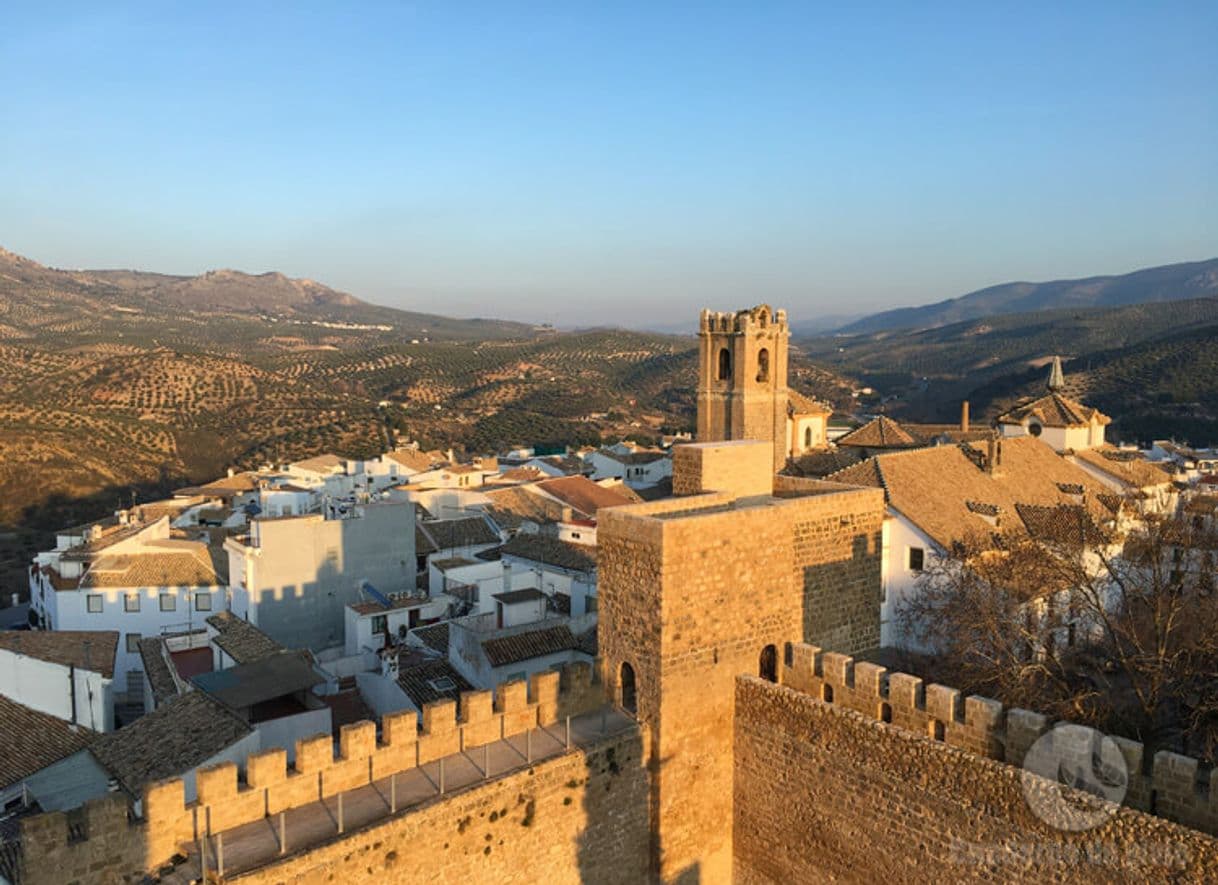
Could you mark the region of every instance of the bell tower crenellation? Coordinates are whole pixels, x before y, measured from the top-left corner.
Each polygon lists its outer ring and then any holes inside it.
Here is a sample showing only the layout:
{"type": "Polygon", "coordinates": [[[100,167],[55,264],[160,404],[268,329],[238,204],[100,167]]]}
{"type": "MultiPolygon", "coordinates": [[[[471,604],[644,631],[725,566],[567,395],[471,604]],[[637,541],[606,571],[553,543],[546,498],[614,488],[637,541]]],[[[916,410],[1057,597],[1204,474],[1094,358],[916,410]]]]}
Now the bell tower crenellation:
{"type": "Polygon", "coordinates": [[[787,378],[789,330],[785,310],[773,310],[769,305],[760,305],[751,309],[732,312],[701,311],[699,327],[699,378],[697,392],[697,441],[710,442],[752,439],[770,442],[773,446],[775,472],[785,466],[787,453],[787,378]]]}

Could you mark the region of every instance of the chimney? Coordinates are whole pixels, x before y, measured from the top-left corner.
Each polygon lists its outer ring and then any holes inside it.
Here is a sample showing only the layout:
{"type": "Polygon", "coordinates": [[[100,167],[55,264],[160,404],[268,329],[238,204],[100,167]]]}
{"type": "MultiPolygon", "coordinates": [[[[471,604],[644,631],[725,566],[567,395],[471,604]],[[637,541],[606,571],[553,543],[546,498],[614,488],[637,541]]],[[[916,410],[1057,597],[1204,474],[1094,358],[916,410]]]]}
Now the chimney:
{"type": "Polygon", "coordinates": [[[233,467],[229,467],[227,470],[227,476],[230,478],[234,476],[235,475],[235,471],[233,467]]]}
{"type": "Polygon", "coordinates": [[[1056,392],[1064,388],[1064,376],[1060,356],[1055,355],[1053,359],[1048,380],[1046,386],[1050,392],[1056,392]]]}
{"type": "Polygon", "coordinates": [[[969,401],[963,400],[961,408],[960,429],[963,434],[969,432],[970,426],[969,401]]]}
{"type": "Polygon", "coordinates": [[[999,475],[1001,471],[1002,451],[1002,442],[1001,438],[992,436],[988,441],[987,447],[986,472],[992,475],[999,475]]]}
{"type": "Polygon", "coordinates": [[[127,525],[129,522],[129,510],[121,509],[115,512],[119,525],[127,525]]]}
{"type": "Polygon", "coordinates": [[[565,523],[569,523],[573,521],[574,517],[574,511],[572,507],[564,506],[561,510],[561,521],[565,523]]]}

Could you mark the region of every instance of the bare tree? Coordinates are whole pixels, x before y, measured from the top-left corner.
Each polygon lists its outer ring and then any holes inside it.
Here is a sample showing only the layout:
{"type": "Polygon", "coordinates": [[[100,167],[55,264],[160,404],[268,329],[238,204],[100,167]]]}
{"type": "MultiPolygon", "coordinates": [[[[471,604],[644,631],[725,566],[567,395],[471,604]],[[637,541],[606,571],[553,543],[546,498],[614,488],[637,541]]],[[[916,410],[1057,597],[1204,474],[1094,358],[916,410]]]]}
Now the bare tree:
{"type": "Polygon", "coordinates": [[[1210,758],[1218,746],[1218,599],[1214,594],[1215,531],[1180,517],[1145,516],[1118,532],[1114,519],[1101,526],[1084,505],[1063,505],[1058,507],[1021,509],[1019,529],[963,540],[929,566],[915,592],[897,611],[905,634],[928,652],[915,667],[935,679],[977,693],[1142,741],[1150,754],[1161,747],[1210,758]]]}

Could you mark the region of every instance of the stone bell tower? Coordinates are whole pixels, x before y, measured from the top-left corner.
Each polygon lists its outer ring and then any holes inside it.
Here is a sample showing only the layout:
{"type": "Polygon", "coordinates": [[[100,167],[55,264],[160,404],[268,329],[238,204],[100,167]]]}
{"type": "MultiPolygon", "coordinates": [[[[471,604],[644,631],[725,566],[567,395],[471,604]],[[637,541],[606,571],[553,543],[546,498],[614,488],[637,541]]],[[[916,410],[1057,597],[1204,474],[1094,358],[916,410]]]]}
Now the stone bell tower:
{"type": "Polygon", "coordinates": [[[785,311],[761,305],[748,310],[729,312],[701,311],[699,332],[699,378],[697,392],[697,442],[713,442],[751,439],[769,442],[773,449],[773,468],[776,473],[785,465],[787,453],[787,383],[789,330],[785,311]]]}

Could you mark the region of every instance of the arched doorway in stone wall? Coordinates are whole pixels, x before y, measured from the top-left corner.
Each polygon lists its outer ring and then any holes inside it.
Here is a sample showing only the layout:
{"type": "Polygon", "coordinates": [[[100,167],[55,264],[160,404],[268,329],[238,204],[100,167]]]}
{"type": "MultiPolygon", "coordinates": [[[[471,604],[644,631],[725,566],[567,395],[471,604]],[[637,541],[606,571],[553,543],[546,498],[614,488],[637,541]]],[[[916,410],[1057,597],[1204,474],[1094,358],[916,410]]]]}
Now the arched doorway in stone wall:
{"type": "Polygon", "coordinates": [[[760,655],[759,664],[759,676],[768,681],[777,683],[778,679],[778,663],[777,650],[775,645],[771,644],[764,647],[760,655]]]}
{"type": "Polygon", "coordinates": [[[621,667],[620,678],[621,705],[624,710],[632,715],[637,715],[637,690],[635,672],[630,663],[623,663],[621,667]]]}

